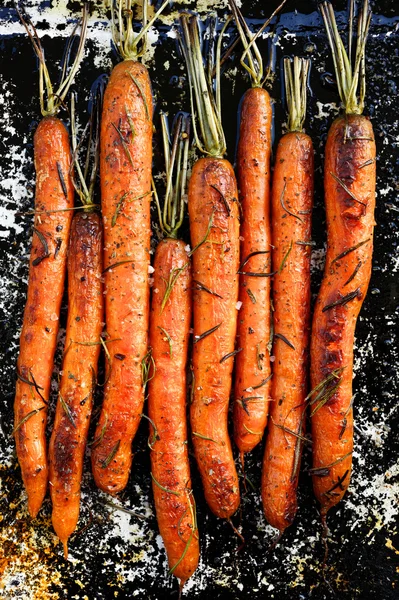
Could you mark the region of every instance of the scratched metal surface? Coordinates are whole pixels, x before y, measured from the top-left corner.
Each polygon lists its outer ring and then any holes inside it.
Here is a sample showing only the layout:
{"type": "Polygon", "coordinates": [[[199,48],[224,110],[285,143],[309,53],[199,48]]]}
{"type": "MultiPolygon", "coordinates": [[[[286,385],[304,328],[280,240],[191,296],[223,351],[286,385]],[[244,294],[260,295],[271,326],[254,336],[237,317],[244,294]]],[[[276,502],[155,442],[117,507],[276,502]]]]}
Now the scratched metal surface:
{"type": "MultiPolygon", "coordinates": [[[[204,502],[199,478],[192,460],[193,479],[201,541],[201,563],[186,587],[183,596],[198,599],[288,598],[295,600],[335,598],[398,598],[398,415],[397,331],[398,257],[399,124],[397,87],[399,82],[398,0],[373,1],[374,15],[367,49],[367,113],[372,117],[378,148],[378,171],[375,248],[372,281],[357,327],[354,382],[356,431],[353,480],[345,500],[329,514],[330,553],[324,581],[320,569],[323,554],[317,508],[306,469],[310,466],[310,453],[305,449],[297,519],[274,552],[267,552],[274,533],[262,517],[259,491],[262,450],[259,446],[247,460],[247,473],[255,488],[243,496],[241,514],[235,518],[248,544],[237,554],[238,542],[229,526],[211,515],[204,502]]],[[[32,209],[34,179],[32,137],[39,118],[37,65],[29,41],[17,22],[10,0],[0,6],[0,170],[0,275],[1,279],[0,394],[0,477],[0,598],[38,599],[178,598],[178,583],[167,574],[166,555],[158,533],[152,500],[146,425],[144,421],[134,442],[135,457],[128,487],[114,503],[136,514],[127,513],[107,504],[107,498],[95,489],[87,460],[82,492],[83,498],[79,533],[70,540],[70,559],[66,563],[51,527],[50,505],[47,499],[36,521],[29,520],[11,433],[15,368],[26,286],[32,217],[23,213],[32,209]]],[[[314,0],[289,1],[275,25],[276,79],[272,91],[275,112],[274,141],[281,135],[284,112],[280,74],[281,57],[296,52],[312,59],[307,125],[316,150],[316,186],[314,215],[313,292],[317,292],[324,263],[325,227],[322,188],[323,151],[328,128],[337,111],[338,93],[325,74],[332,72],[332,63],[317,6],[314,0]]],[[[170,18],[159,21],[150,39],[155,42],[147,56],[158,106],[174,114],[179,108],[189,109],[185,73],[175,38],[167,35],[176,9],[197,7],[203,16],[211,6],[222,17],[226,12],[224,1],[203,0],[171,4],[170,18]]],[[[64,0],[30,0],[25,3],[42,36],[51,69],[55,68],[80,3],[64,0]]],[[[115,63],[105,12],[98,0],[91,20],[86,56],[75,85],[79,98],[79,110],[84,120],[88,92],[93,81],[115,63]]],[[[224,120],[230,159],[234,159],[238,102],[249,83],[234,56],[223,78],[224,120]]],[[[265,18],[276,2],[242,1],[242,9],[251,21],[265,18]]],[[[336,2],[341,27],[346,16],[346,2],[336,2]]],[[[59,369],[66,312],[64,306],[57,363],[59,369]]],[[[57,383],[55,375],[52,402],[54,407],[57,383]]],[[[270,42],[263,40],[261,46],[264,54],[270,42]]],[[[155,166],[161,165],[156,146],[155,166]]]]}

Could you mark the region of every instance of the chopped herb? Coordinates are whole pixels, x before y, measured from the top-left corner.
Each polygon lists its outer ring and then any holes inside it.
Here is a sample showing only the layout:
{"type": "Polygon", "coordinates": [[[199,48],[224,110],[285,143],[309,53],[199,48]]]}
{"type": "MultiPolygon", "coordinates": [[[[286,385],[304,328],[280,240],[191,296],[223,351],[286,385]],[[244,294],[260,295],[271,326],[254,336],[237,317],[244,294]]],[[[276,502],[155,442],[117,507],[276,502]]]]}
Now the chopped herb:
{"type": "Polygon", "coordinates": [[[196,432],[192,431],[192,435],[193,435],[201,439],[214,442],[214,443],[218,444],[219,442],[211,438],[196,432]]]}
{"type": "Polygon", "coordinates": [[[308,470],[311,474],[316,476],[323,477],[328,476],[330,473],[330,469],[343,461],[350,456],[351,456],[353,451],[350,451],[342,457],[341,457],[335,461],[325,466],[315,467],[308,470]]]}
{"type": "Polygon", "coordinates": [[[295,350],[295,346],[282,334],[278,333],[275,333],[273,337],[281,340],[287,345],[294,350],[295,350]]]}
{"type": "Polygon", "coordinates": [[[301,222],[303,223],[303,221],[300,216],[294,213],[288,209],[285,205],[284,201],[284,197],[286,189],[286,181],[285,181],[282,193],[280,199],[280,201],[281,205],[285,212],[297,219],[301,222]]]}
{"type": "Polygon", "coordinates": [[[350,197],[361,205],[366,206],[366,204],[358,199],[349,189],[341,179],[337,177],[334,173],[330,172],[330,174],[339,184],[350,197]]]}
{"type": "Polygon", "coordinates": [[[339,487],[341,491],[344,491],[343,483],[349,473],[349,469],[343,474],[342,478],[338,476],[338,480],[330,489],[323,493],[323,495],[330,496],[331,496],[333,491],[339,487]]]}
{"type": "Polygon", "coordinates": [[[136,86],[143,101],[147,120],[151,120],[150,119],[149,111],[146,99],[141,86],[136,78],[128,71],[127,72],[128,74],[136,86]]]}
{"type": "Polygon", "coordinates": [[[356,276],[358,272],[362,265],[362,261],[359,261],[350,277],[348,279],[343,285],[343,287],[344,287],[350,283],[356,276]]]}
{"type": "Polygon", "coordinates": [[[162,302],[160,311],[162,315],[162,313],[169,298],[172,292],[174,286],[180,274],[189,266],[189,261],[182,266],[183,267],[178,268],[174,268],[170,271],[169,275],[169,279],[167,280],[163,278],[166,286],[164,296],[162,302]]]}
{"type": "Polygon", "coordinates": [[[166,337],[167,341],[169,345],[169,352],[170,358],[173,358],[172,344],[172,340],[170,336],[166,330],[162,327],[161,326],[157,326],[166,337]]]}
{"type": "MultiPolygon", "coordinates": [[[[114,215],[113,215],[111,223],[111,227],[115,227],[117,219],[122,210],[122,209],[125,199],[132,192],[126,192],[117,203],[114,215]]],[[[153,193],[149,191],[145,193],[135,197],[129,200],[129,202],[133,202],[141,199],[148,195],[149,195],[153,193]]]]}
{"type": "Polygon", "coordinates": [[[117,126],[112,122],[111,124],[117,132],[120,138],[123,148],[128,159],[132,167],[134,169],[134,165],[132,157],[128,146],[123,136],[123,135],[118,126],[117,126]]]}
{"type": "Polygon", "coordinates": [[[155,361],[152,355],[152,349],[150,348],[144,357],[141,362],[142,384],[144,390],[147,386],[148,382],[152,380],[155,375],[156,369],[155,361]],[[151,365],[153,368],[153,374],[150,376],[151,365]]]}
{"type": "Polygon", "coordinates": [[[238,348],[238,349],[231,352],[222,357],[219,362],[220,362],[220,364],[226,361],[228,358],[233,357],[237,354],[243,350],[243,348],[238,348]]]}
{"type": "Polygon", "coordinates": [[[152,440],[153,441],[148,440],[148,445],[151,450],[153,450],[153,447],[156,441],[160,439],[157,428],[156,428],[155,424],[152,419],[143,413],[142,412],[141,417],[147,419],[150,423],[153,429],[152,440]]]}
{"type": "Polygon", "coordinates": [[[54,259],[56,259],[61,248],[62,244],[62,240],[61,238],[57,238],[56,241],[56,245],[54,253],[54,259]]]}
{"type": "Polygon", "coordinates": [[[16,425],[11,434],[12,435],[14,435],[31,417],[43,410],[44,410],[45,406],[43,406],[31,411],[16,425]]]}
{"type": "Polygon", "coordinates": [[[213,223],[213,219],[215,211],[214,209],[213,209],[210,217],[206,232],[204,237],[202,241],[201,241],[188,253],[188,257],[191,257],[194,253],[194,252],[198,250],[200,246],[202,246],[207,240],[209,236],[213,223]]]}
{"type": "Polygon", "coordinates": [[[356,245],[349,248],[341,253],[336,257],[332,260],[331,265],[341,259],[348,255],[350,253],[356,250],[360,247],[367,243],[371,239],[369,238],[367,239],[362,241],[357,244],[356,245]]]}
{"type": "Polygon", "coordinates": [[[42,262],[42,261],[50,256],[50,254],[47,242],[44,236],[39,230],[34,227],[33,231],[38,237],[43,246],[44,254],[36,258],[32,261],[32,266],[36,266],[42,262]]]}
{"type": "Polygon", "coordinates": [[[307,241],[297,240],[295,243],[298,245],[307,246],[311,246],[311,247],[316,245],[316,242],[309,240],[311,241],[307,241]]]}
{"type": "Polygon", "coordinates": [[[228,216],[232,215],[231,214],[231,210],[225,197],[221,191],[214,185],[210,184],[210,187],[217,191],[223,203],[223,204],[228,216]]]}
{"type": "Polygon", "coordinates": [[[238,271],[239,273],[246,264],[247,264],[251,257],[258,255],[268,254],[270,252],[268,251],[255,251],[251,253],[242,261],[242,262],[239,267],[238,271]]]}
{"type": "Polygon", "coordinates": [[[68,199],[68,193],[64,177],[62,172],[62,168],[59,162],[58,161],[56,162],[57,170],[59,178],[63,193],[66,199],[67,197],[68,199]]]}
{"type": "Polygon", "coordinates": [[[243,275],[251,277],[270,277],[274,276],[277,272],[278,271],[269,272],[271,273],[259,273],[243,271],[238,271],[237,274],[243,275]]]}
{"type": "Polygon", "coordinates": [[[370,159],[368,160],[358,167],[360,169],[364,168],[366,166],[373,164],[375,161],[375,159],[370,159]]]}
{"type": "Polygon", "coordinates": [[[102,464],[101,467],[105,469],[106,468],[107,468],[116,455],[120,446],[121,440],[118,440],[107,457],[107,458],[102,461],[101,460],[102,464]]]}
{"type": "Polygon", "coordinates": [[[215,331],[222,325],[222,322],[217,325],[213,327],[205,332],[199,335],[194,336],[194,338],[193,343],[197,343],[214,332],[215,331]]]}
{"type": "Polygon", "coordinates": [[[74,428],[76,429],[76,424],[73,417],[72,413],[68,405],[64,399],[60,391],[59,393],[59,397],[60,403],[67,417],[71,423],[74,428]]]}
{"type": "Polygon", "coordinates": [[[263,342],[258,342],[260,343],[256,344],[256,355],[257,365],[259,370],[263,370],[263,366],[262,362],[264,358],[264,354],[259,351],[260,344],[263,342]]]}
{"type": "Polygon", "coordinates": [[[270,374],[267,378],[263,379],[259,384],[255,386],[251,386],[253,390],[258,389],[262,387],[271,380],[272,376],[272,374],[270,374]]]}
{"type": "Polygon", "coordinates": [[[103,270],[102,274],[104,274],[112,269],[124,264],[130,263],[134,263],[136,261],[132,260],[125,260],[114,263],[108,266],[103,270]]]}
{"type": "Polygon", "coordinates": [[[203,284],[197,280],[193,280],[193,282],[197,287],[198,290],[201,290],[205,291],[210,294],[215,296],[216,297],[223,299],[223,297],[217,293],[213,291],[208,288],[203,284]]]}
{"type": "Polygon", "coordinates": [[[150,474],[152,479],[157,486],[162,490],[170,494],[172,494],[176,496],[180,496],[179,492],[171,490],[163,486],[157,481],[152,472],[150,474]]]}
{"type": "Polygon", "coordinates": [[[263,436],[263,432],[255,432],[248,428],[245,424],[244,422],[243,425],[247,432],[249,432],[251,434],[255,435],[259,435],[261,437],[263,436]]]}
{"type": "Polygon", "coordinates": [[[92,449],[93,449],[99,445],[103,439],[106,431],[108,422],[108,417],[106,413],[105,416],[105,420],[100,432],[99,436],[92,441],[88,445],[92,447],[92,449]]]}
{"type": "Polygon", "coordinates": [[[291,241],[289,247],[286,253],[283,258],[279,268],[278,270],[278,274],[282,274],[281,273],[285,265],[289,255],[291,252],[293,247],[293,243],[291,239],[291,241]]]}
{"type": "Polygon", "coordinates": [[[252,291],[248,288],[246,288],[246,291],[253,304],[256,304],[256,299],[252,291]]]}
{"type": "Polygon", "coordinates": [[[353,291],[342,297],[336,301],[323,307],[322,312],[325,312],[330,309],[337,306],[341,306],[345,305],[356,298],[360,298],[361,296],[360,287],[357,288],[357,289],[353,291]]]}

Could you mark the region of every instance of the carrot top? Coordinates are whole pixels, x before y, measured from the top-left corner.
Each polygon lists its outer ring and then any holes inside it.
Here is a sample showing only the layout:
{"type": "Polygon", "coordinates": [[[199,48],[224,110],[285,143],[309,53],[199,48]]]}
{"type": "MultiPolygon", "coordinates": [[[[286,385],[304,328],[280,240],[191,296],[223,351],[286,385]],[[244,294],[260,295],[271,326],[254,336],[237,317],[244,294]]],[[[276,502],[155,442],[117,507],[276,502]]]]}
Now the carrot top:
{"type": "Polygon", "coordinates": [[[364,108],[365,88],[366,90],[365,77],[365,49],[367,37],[371,19],[371,12],[369,11],[368,0],[364,0],[358,19],[357,43],[356,47],[354,64],[352,64],[352,37],[354,4],[354,0],[350,2],[349,37],[348,50],[347,52],[338,30],[332,5],[328,2],[324,2],[320,7],[321,12],[325,25],[329,42],[332,52],[339,93],[346,114],[362,114],[364,108]]]}
{"type": "Polygon", "coordinates": [[[167,118],[165,113],[161,113],[162,134],[163,138],[166,175],[166,190],[163,211],[161,208],[157,192],[153,183],[153,190],[158,212],[160,225],[162,230],[168,237],[177,238],[177,232],[183,222],[187,182],[187,171],[190,131],[190,120],[187,115],[179,114],[175,127],[172,145],[170,144],[167,118]],[[173,174],[175,178],[173,181],[173,174]]]}
{"type": "Polygon", "coordinates": [[[226,143],[221,121],[220,69],[221,57],[221,46],[224,33],[231,19],[227,19],[219,35],[216,49],[215,74],[215,93],[212,84],[213,65],[208,65],[208,76],[206,76],[200,42],[197,17],[187,13],[181,13],[180,18],[183,35],[181,39],[181,43],[188,73],[193,127],[195,142],[200,152],[215,157],[222,157],[226,151],[226,143]]]}
{"type": "Polygon", "coordinates": [[[77,137],[75,111],[75,93],[71,97],[71,127],[72,155],[74,171],[71,168],[71,177],[74,188],[82,203],[85,212],[92,212],[97,206],[94,202],[94,190],[98,173],[99,162],[100,158],[100,121],[102,105],[103,93],[106,81],[102,76],[94,91],[90,94],[90,103],[91,107],[90,116],[79,141],[77,137]],[[86,140],[86,153],[84,157],[83,168],[79,158],[79,153],[83,144],[86,140]],[[77,173],[77,179],[74,178],[77,173]]]}
{"type": "Polygon", "coordinates": [[[148,22],[148,0],[143,0],[142,7],[143,11],[142,20],[142,29],[135,35],[133,25],[133,19],[132,0],[112,0],[112,34],[113,40],[120,54],[124,60],[137,60],[144,55],[146,49],[148,32],[150,28],[162,12],[169,2],[169,0],[165,0],[159,9],[148,22]]]}
{"type": "Polygon", "coordinates": [[[270,23],[274,17],[283,7],[287,0],[283,0],[282,2],[260,28],[256,34],[252,34],[243,16],[236,3],[236,0],[229,0],[230,5],[239,33],[244,49],[240,62],[244,69],[250,74],[252,87],[263,87],[269,76],[270,70],[270,66],[264,79],[264,71],[262,57],[256,43],[257,38],[262,34],[265,29],[270,23]]]}
{"type": "Polygon", "coordinates": [[[26,13],[21,11],[17,4],[16,7],[19,17],[27,32],[39,61],[39,78],[40,102],[41,112],[43,116],[55,116],[63,104],[70,87],[72,85],[74,78],[84,54],[84,46],[87,32],[88,10],[88,4],[83,4],[83,11],[80,23],[81,30],[79,38],[79,43],[73,63],[69,70],[69,60],[77,29],[79,24],[76,25],[71,36],[68,41],[63,62],[61,78],[58,88],[54,91],[50,76],[46,65],[44,51],[39,36],[35,27],[26,13]]]}
{"type": "Polygon", "coordinates": [[[289,132],[302,131],[304,122],[306,115],[306,97],[307,79],[310,62],[309,60],[298,58],[296,55],[292,61],[289,57],[284,59],[284,69],[286,96],[288,111],[288,120],[287,129],[289,132]]]}

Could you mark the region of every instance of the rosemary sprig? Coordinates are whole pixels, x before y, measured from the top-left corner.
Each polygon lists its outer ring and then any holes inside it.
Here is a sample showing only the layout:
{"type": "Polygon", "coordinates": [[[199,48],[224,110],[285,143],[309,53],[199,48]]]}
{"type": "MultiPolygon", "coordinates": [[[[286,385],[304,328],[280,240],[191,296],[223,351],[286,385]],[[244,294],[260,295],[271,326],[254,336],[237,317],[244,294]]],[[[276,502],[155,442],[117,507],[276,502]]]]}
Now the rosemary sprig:
{"type": "Polygon", "coordinates": [[[65,198],[69,197],[68,196],[68,193],[65,181],[62,170],[61,164],[57,161],[56,163],[57,169],[58,174],[62,190],[65,198]]]}
{"type": "Polygon", "coordinates": [[[22,418],[18,424],[16,425],[11,434],[11,436],[15,434],[30,418],[41,411],[45,409],[45,405],[29,412],[26,416],[22,418]]]}
{"type": "Polygon", "coordinates": [[[64,399],[60,391],[59,392],[59,397],[60,403],[68,419],[74,428],[76,429],[76,424],[69,406],[68,405],[64,399]]]}
{"type": "Polygon", "coordinates": [[[195,335],[194,338],[193,342],[194,344],[197,343],[202,340],[206,337],[208,336],[218,329],[222,324],[222,322],[208,330],[203,333],[199,335],[195,335]]]}
{"type": "Polygon", "coordinates": [[[33,231],[38,237],[43,247],[43,254],[32,261],[32,266],[36,266],[42,262],[42,261],[50,256],[49,248],[46,240],[44,235],[36,228],[34,226],[33,231]]]}
{"type": "Polygon", "coordinates": [[[283,258],[278,270],[278,274],[281,274],[283,269],[291,252],[293,247],[293,243],[291,239],[291,241],[289,247],[286,253],[283,258]]]}
{"type": "Polygon", "coordinates": [[[262,251],[256,251],[252,252],[244,258],[239,267],[238,272],[240,272],[243,268],[249,261],[253,256],[267,254],[269,253],[269,251],[265,251],[261,250],[262,251]]]}
{"type": "Polygon", "coordinates": [[[150,474],[153,481],[157,486],[158,487],[163,491],[176,496],[180,496],[179,492],[172,490],[169,489],[161,485],[156,479],[152,472],[150,474]]]}
{"type": "Polygon", "coordinates": [[[274,338],[280,339],[281,340],[288,346],[294,350],[295,350],[295,346],[282,334],[278,333],[274,333],[274,338]]]}
{"type": "Polygon", "coordinates": [[[357,288],[357,289],[347,294],[334,302],[327,305],[323,307],[322,312],[326,312],[326,311],[331,309],[332,308],[345,305],[356,298],[360,298],[361,296],[360,287],[357,288]]]}
{"type": "Polygon", "coordinates": [[[122,146],[129,161],[133,169],[134,165],[132,157],[130,151],[129,147],[126,142],[121,131],[119,127],[112,122],[112,125],[119,136],[122,146]]]}
{"type": "Polygon", "coordinates": [[[196,285],[198,290],[204,291],[212,295],[221,299],[223,299],[223,297],[219,294],[211,290],[202,283],[200,281],[193,279],[193,283],[196,285]]]}
{"type": "Polygon", "coordinates": [[[239,348],[227,354],[221,358],[219,362],[221,364],[227,360],[228,359],[235,356],[237,354],[243,350],[243,348],[239,348]]]}
{"type": "Polygon", "coordinates": [[[356,276],[358,272],[362,265],[362,261],[359,261],[356,266],[353,272],[343,285],[343,287],[344,287],[350,283],[356,276]]]}
{"type": "Polygon", "coordinates": [[[303,221],[300,216],[296,214],[288,209],[284,202],[284,198],[287,184],[285,179],[284,184],[284,186],[280,198],[280,202],[283,209],[286,213],[297,219],[302,223],[303,223],[303,221]]]}
{"type": "Polygon", "coordinates": [[[362,241],[357,244],[356,245],[349,248],[342,252],[331,261],[331,265],[340,260],[352,252],[356,250],[365,244],[369,241],[370,241],[370,238],[367,239],[362,241]]]}
{"type": "Polygon", "coordinates": [[[101,467],[105,469],[106,468],[107,468],[116,455],[120,446],[121,440],[118,440],[107,457],[102,462],[101,467]]]}
{"type": "Polygon", "coordinates": [[[366,203],[365,203],[357,198],[353,193],[339,177],[332,172],[330,172],[330,174],[333,178],[344,190],[350,197],[358,203],[366,207],[366,203]]]}
{"type": "Polygon", "coordinates": [[[183,267],[178,268],[174,268],[170,271],[168,280],[163,278],[165,285],[165,290],[160,311],[162,315],[162,313],[175,285],[178,278],[181,273],[189,266],[189,261],[182,266],[183,267]]]}
{"type": "Polygon", "coordinates": [[[125,264],[129,263],[133,263],[136,261],[129,259],[127,260],[123,260],[112,264],[107,266],[103,271],[102,274],[104,274],[111,270],[112,269],[125,264]]]}
{"type": "Polygon", "coordinates": [[[169,345],[169,354],[170,358],[173,358],[172,339],[168,333],[163,327],[159,326],[157,326],[165,336],[167,341],[169,345]]]}

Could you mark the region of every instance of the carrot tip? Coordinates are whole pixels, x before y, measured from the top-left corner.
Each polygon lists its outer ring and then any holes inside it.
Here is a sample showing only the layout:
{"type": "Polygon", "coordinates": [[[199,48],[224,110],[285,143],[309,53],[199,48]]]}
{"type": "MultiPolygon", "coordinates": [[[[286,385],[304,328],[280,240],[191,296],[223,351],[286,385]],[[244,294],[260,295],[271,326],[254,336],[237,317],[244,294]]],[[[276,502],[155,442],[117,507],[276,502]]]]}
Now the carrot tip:
{"type": "Polygon", "coordinates": [[[64,559],[67,560],[68,560],[68,538],[65,540],[60,540],[63,546],[64,552],[64,559]]]}

